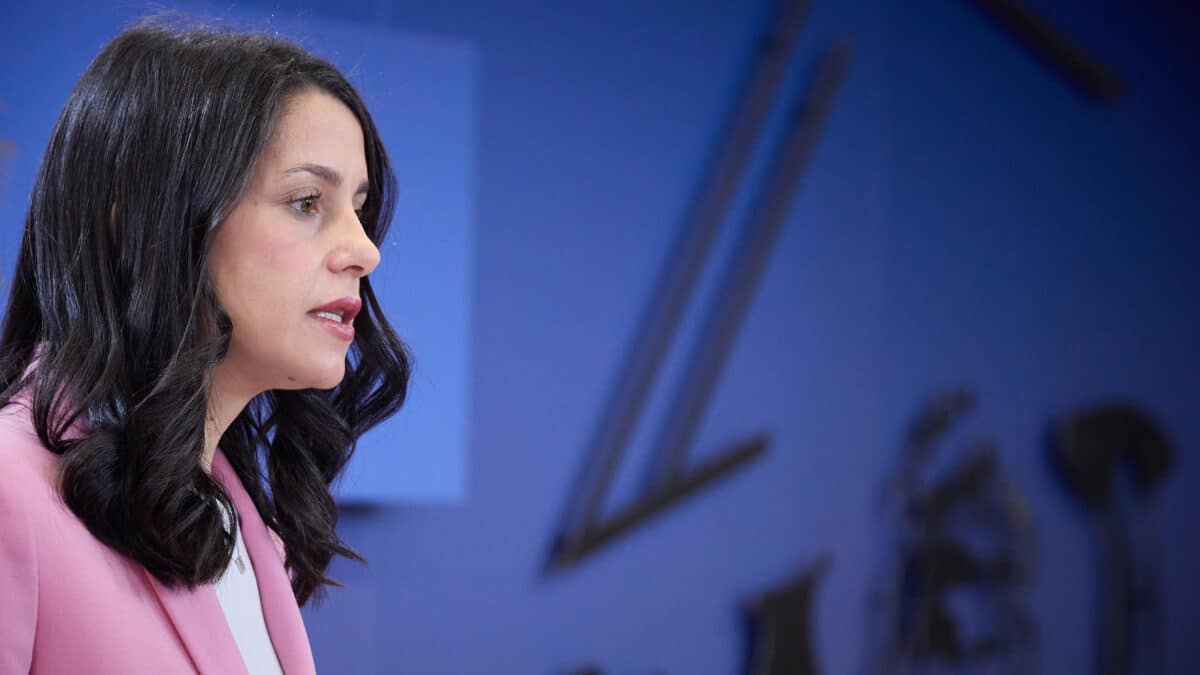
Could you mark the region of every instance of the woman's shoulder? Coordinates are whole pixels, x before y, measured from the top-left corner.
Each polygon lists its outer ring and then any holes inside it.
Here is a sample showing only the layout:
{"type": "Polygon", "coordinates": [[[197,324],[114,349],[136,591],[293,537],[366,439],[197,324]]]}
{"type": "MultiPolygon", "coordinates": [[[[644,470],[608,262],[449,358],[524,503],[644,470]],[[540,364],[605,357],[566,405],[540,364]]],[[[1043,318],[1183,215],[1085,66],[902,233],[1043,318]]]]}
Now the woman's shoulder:
{"type": "Polygon", "coordinates": [[[59,458],[41,443],[33,427],[28,410],[20,404],[11,404],[0,410],[0,500],[7,502],[10,508],[19,502],[24,509],[35,508],[40,504],[48,506],[58,500],[54,484],[59,458]]]}
{"type": "Polygon", "coordinates": [[[33,543],[36,551],[54,556],[70,555],[77,567],[90,550],[102,553],[107,549],[96,539],[63,500],[58,488],[58,469],[61,463],[60,457],[42,445],[34,429],[28,411],[18,404],[0,409],[0,540],[10,541],[10,549],[17,542],[33,543]]]}

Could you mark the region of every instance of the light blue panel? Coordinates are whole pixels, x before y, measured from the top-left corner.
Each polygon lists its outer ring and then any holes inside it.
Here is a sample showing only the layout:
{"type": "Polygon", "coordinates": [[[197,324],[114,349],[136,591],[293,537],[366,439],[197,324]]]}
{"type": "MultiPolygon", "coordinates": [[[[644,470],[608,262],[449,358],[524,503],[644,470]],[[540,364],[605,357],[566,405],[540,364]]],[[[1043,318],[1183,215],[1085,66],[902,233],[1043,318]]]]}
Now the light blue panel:
{"type": "MultiPolygon", "coordinates": [[[[227,6],[216,9],[191,4],[175,6],[209,23],[284,34],[338,65],[363,93],[387,146],[401,187],[392,231],[382,247],[383,263],[371,277],[388,316],[417,359],[405,409],[364,437],[338,491],[343,502],[453,502],[464,497],[469,392],[468,365],[471,297],[475,136],[476,56],[473,47],[460,41],[422,37],[300,14],[286,17],[227,6]]],[[[16,150],[0,157],[0,278],[7,293],[34,174],[54,122],[75,81],[99,49],[124,26],[160,8],[90,6],[85,14],[60,3],[21,7],[0,28],[0,135],[16,150]]]]}

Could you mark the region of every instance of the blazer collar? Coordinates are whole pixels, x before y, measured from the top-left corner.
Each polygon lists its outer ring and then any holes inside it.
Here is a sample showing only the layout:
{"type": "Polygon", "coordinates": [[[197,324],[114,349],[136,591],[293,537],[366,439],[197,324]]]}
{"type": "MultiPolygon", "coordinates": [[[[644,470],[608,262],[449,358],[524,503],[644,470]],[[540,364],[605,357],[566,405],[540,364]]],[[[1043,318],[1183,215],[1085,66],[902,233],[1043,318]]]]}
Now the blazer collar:
{"type": "MultiPolygon", "coordinates": [[[[271,536],[243,486],[222,452],[218,448],[212,462],[212,476],[225,488],[238,512],[242,533],[259,588],[260,600],[267,630],[284,675],[315,675],[315,667],[304,624],[279,552],[272,542],[271,536]]],[[[206,584],[189,591],[185,588],[167,589],[147,571],[146,576],[165,609],[198,671],[204,675],[246,674],[246,669],[212,584],[206,584]]]]}
{"type": "Polygon", "coordinates": [[[197,671],[203,675],[226,673],[237,675],[248,675],[238,647],[230,630],[212,584],[207,584],[190,591],[186,587],[166,588],[149,571],[142,568],[148,584],[153,588],[197,671]]]}
{"type": "MultiPolygon", "coordinates": [[[[303,621],[284,567],[282,551],[276,549],[268,530],[244,487],[221,450],[217,448],[213,457],[212,475],[226,490],[238,512],[242,533],[259,588],[259,595],[267,630],[284,675],[315,675],[315,666],[303,621]]],[[[247,671],[212,584],[206,584],[189,591],[185,588],[168,589],[143,567],[143,572],[148,584],[155,592],[198,671],[204,675],[246,675],[247,671]]],[[[74,422],[67,437],[77,437],[86,434],[86,422],[82,417],[74,422]]],[[[39,342],[26,369],[26,375],[35,367],[46,344],[39,342]]],[[[12,401],[30,409],[29,392],[21,391],[12,401]]]]}

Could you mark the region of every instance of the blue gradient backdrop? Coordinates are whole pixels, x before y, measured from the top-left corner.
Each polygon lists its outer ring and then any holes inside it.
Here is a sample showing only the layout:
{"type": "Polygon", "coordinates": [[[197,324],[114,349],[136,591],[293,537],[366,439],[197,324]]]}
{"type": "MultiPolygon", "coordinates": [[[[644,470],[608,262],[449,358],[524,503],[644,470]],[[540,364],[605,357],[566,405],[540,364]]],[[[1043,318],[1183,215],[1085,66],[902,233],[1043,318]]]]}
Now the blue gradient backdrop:
{"type": "MultiPolygon", "coordinates": [[[[400,458],[378,479],[406,486],[400,500],[344,512],[341,531],[371,562],[368,567],[336,563],[331,573],[348,585],[306,615],[320,670],[327,673],[561,673],[589,662],[617,675],[737,673],[743,653],[739,602],[828,552],[833,562],[816,596],[814,636],[823,673],[858,673],[867,643],[867,593],[885,550],[874,498],[908,419],[932,394],[963,383],[976,389],[981,405],[965,433],[996,439],[1004,469],[1025,493],[1037,524],[1040,568],[1027,600],[1039,626],[1041,673],[1089,673],[1095,567],[1090,532],[1044,467],[1041,438],[1052,419],[1077,407],[1113,399],[1133,400],[1153,412],[1176,444],[1178,462],[1151,518],[1161,543],[1168,673],[1186,675],[1200,665],[1196,516],[1200,509],[1196,380],[1200,372],[1197,170],[1200,67],[1194,11],[1169,3],[1028,1],[1126,78],[1128,97],[1115,107],[1092,107],[964,0],[814,2],[792,81],[839,34],[855,39],[855,61],[764,276],[699,436],[695,458],[753,431],[767,430],[773,439],[767,457],[563,575],[538,576],[549,540],[629,343],[769,12],[766,0],[624,3],[261,1],[230,9],[302,18],[310,26],[355,26],[390,62],[363,61],[364,73],[408,72],[415,80],[381,101],[394,155],[405,162],[410,200],[434,190],[446,212],[401,212],[394,239],[445,243],[435,220],[453,213],[474,229],[447,233],[462,257],[431,260],[423,275],[452,275],[466,286],[424,286],[398,270],[390,301],[455,309],[469,300],[469,349],[464,360],[425,358],[443,329],[436,309],[397,317],[424,362],[412,402],[416,411],[433,383],[462,379],[468,400],[393,449],[403,459],[436,443],[448,482],[400,458]],[[421,113],[429,96],[451,101],[453,123],[421,113]]],[[[51,111],[105,31],[57,19],[86,5],[60,1],[3,38],[0,133],[37,150],[51,121],[13,116],[13,101],[30,100],[51,111]]],[[[3,198],[1,251],[10,259],[27,178],[22,164],[3,198]]],[[[627,503],[643,454],[634,449],[611,504],[627,503]]]]}

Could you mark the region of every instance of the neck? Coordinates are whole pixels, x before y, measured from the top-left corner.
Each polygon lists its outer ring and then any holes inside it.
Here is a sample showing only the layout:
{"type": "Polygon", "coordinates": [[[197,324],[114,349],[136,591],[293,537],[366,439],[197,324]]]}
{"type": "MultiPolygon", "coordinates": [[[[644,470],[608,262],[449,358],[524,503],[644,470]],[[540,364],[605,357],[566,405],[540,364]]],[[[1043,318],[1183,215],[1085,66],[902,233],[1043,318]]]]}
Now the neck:
{"type": "Polygon", "coordinates": [[[208,397],[208,408],[206,420],[204,449],[200,462],[204,471],[211,474],[212,463],[218,443],[229,426],[258,392],[247,386],[228,370],[226,362],[221,362],[214,370],[208,397]]]}

